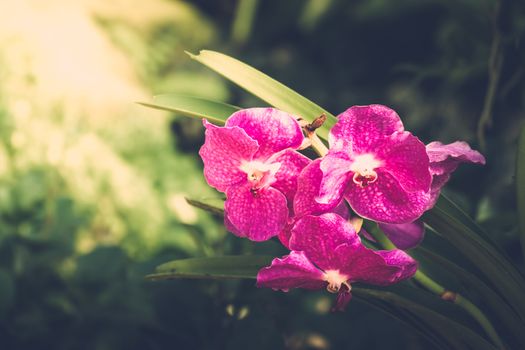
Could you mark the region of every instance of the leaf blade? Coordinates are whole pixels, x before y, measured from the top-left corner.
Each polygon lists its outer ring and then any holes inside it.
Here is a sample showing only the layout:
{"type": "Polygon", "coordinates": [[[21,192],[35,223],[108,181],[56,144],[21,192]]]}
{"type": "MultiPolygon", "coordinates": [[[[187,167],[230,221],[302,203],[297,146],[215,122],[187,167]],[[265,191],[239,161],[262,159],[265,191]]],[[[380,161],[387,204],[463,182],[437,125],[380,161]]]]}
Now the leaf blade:
{"type": "Polygon", "coordinates": [[[187,203],[192,206],[208,212],[217,216],[224,216],[224,199],[214,198],[203,199],[199,200],[191,198],[185,197],[187,203]]]}
{"type": "Polygon", "coordinates": [[[525,290],[525,282],[520,274],[511,263],[490,244],[482,238],[481,234],[475,231],[475,224],[467,224],[463,222],[469,217],[458,215],[453,203],[441,195],[438,201],[434,208],[427,212],[423,216],[423,221],[431,227],[439,234],[460,250],[471,262],[477,266],[480,272],[484,274],[501,295],[505,296],[510,304],[514,306],[520,315],[521,319],[525,320],[525,299],[523,299],[521,290],[525,290]]]}
{"type": "Polygon", "coordinates": [[[146,279],[155,281],[160,280],[184,278],[199,279],[255,279],[259,270],[264,267],[269,265],[274,257],[261,255],[240,255],[236,256],[223,256],[199,258],[195,258],[176,260],[165,263],[157,267],[155,273],[146,276],[146,279]]]}
{"type": "Polygon", "coordinates": [[[283,84],[243,62],[221,53],[202,49],[198,55],[186,52],[191,58],[213,70],[254,95],[273,106],[284,111],[297,115],[311,122],[317,117],[323,114],[327,115],[327,120],[322,127],[318,129],[319,136],[326,139],[330,128],[334,125],[337,119],[330,113],[324,109],[283,84]]]}
{"type": "MultiPolygon", "coordinates": [[[[495,349],[495,347],[473,330],[443,313],[438,311],[433,307],[429,306],[423,303],[427,298],[424,293],[412,288],[404,288],[403,294],[407,294],[410,290],[410,298],[406,298],[391,291],[387,291],[364,288],[354,288],[353,292],[355,296],[387,313],[392,314],[397,307],[404,312],[407,312],[417,320],[425,324],[427,329],[430,329],[438,335],[438,339],[443,340],[447,340],[452,348],[463,349],[466,341],[472,348],[481,349],[495,349]]],[[[409,322],[409,317],[404,316],[401,320],[409,322]]],[[[437,300],[440,304],[451,306],[442,301],[437,300]]]]}
{"type": "Polygon", "coordinates": [[[520,234],[520,239],[522,250],[523,257],[525,257],[525,125],[521,131],[518,142],[517,158],[516,163],[516,184],[517,206],[517,214],[519,222],[520,234]]]}
{"type": "Polygon", "coordinates": [[[151,108],[169,111],[184,115],[184,116],[201,119],[205,118],[213,122],[220,124],[224,124],[226,119],[232,114],[240,109],[239,107],[224,103],[210,100],[203,98],[180,94],[161,94],[154,97],[152,102],[138,102],[138,104],[151,108]]]}

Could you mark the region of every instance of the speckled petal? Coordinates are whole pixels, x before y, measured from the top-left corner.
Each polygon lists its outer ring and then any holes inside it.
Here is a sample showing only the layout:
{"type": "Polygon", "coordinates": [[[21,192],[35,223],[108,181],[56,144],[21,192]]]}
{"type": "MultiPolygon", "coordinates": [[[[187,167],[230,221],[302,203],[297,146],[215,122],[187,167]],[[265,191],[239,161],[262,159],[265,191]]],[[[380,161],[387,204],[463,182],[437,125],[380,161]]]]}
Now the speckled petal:
{"type": "Polygon", "coordinates": [[[348,184],[351,180],[352,173],[350,170],[351,162],[347,155],[341,152],[334,152],[330,151],[321,161],[320,168],[323,174],[323,177],[320,184],[319,193],[315,200],[321,204],[325,204],[329,207],[334,207],[340,203],[348,184]]]}
{"type": "Polygon", "coordinates": [[[233,226],[237,229],[238,235],[244,235],[251,240],[256,241],[263,241],[277,235],[284,227],[287,222],[288,216],[288,210],[285,196],[279,191],[270,187],[260,190],[255,194],[252,193],[249,186],[231,186],[227,192],[227,199],[225,203],[225,213],[233,226]]]}
{"type": "Polygon", "coordinates": [[[298,219],[297,217],[290,217],[288,220],[287,224],[285,226],[281,231],[278,236],[279,241],[283,244],[283,246],[290,250],[289,243],[291,236],[293,227],[298,219]]]}
{"type": "Polygon", "coordinates": [[[428,195],[424,192],[406,192],[389,173],[378,171],[378,176],[377,181],[363,188],[355,184],[351,183],[345,196],[353,210],[359,215],[363,217],[377,222],[394,223],[404,223],[411,222],[418,218],[427,209],[428,195]]]}
{"type": "Polygon", "coordinates": [[[239,237],[244,238],[246,237],[246,234],[245,234],[240,231],[233,225],[229,219],[229,217],[227,212],[225,209],[224,216],[224,221],[223,219],[224,225],[227,231],[239,237]]]}
{"type": "Polygon", "coordinates": [[[396,224],[378,223],[379,227],[392,242],[398,248],[404,250],[410,249],[415,247],[420,244],[424,237],[424,232],[425,230],[423,222],[421,220],[417,220],[410,223],[400,224],[396,224]]]}
{"type": "Polygon", "coordinates": [[[480,153],[471,149],[469,145],[465,142],[459,141],[449,144],[443,144],[440,142],[435,141],[430,143],[425,147],[430,161],[430,168],[433,175],[440,175],[452,172],[456,169],[459,164],[464,162],[469,163],[485,164],[485,157],[480,153]]]}
{"type": "Polygon", "coordinates": [[[375,154],[383,162],[381,169],[389,172],[399,183],[406,191],[414,192],[415,191],[428,191],[431,183],[431,175],[429,169],[429,161],[424,144],[419,139],[408,132],[395,133],[386,138],[381,142],[381,146],[376,150],[375,154]]]}
{"type": "Polygon", "coordinates": [[[260,148],[254,158],[261,159],[265,159],[278,152],[287,148],[297,149],[303,141],[304,137],[300,126],[295,116],[273,108],[252,108],[240,110],[231,115],[226,122],[227,127],[237,126],[245,130],[248,135],[258,142],[260,148]]]}
{"type": "Polygon", "coordinates": [[[460,163],[466,163],[485,164],[485,157],[480,153],[471,149],[469,145],[465,142],[459,141],[449,144],[443,144],[437,141],[431,143],[426,146],[426,150],[430,160],[429,169],[432,176],[432,180],[427,207],[429,209],[433,207],[439,196],[441,189],[448,181],[452,172],[456,170],[460,163]]]}
{"type": "Polygon", "coordinates": [[[338,116],[338,121],[331,130],[329,136],[330,149],[339,150],[344,150],[355,153],[366,153],[373,148],[377,142],[395,132],[400,132],[404,130],[402,122],[396,112],[385,106],[376,104],[365,106],[355,106],[351,107],[338,116]]]}
{"type": "Polygon", "coordinates": [[[257,286],[272,288],[275,290],[280,290],[287,291],[292,288],[317,289],[323,288],[326,284],[323,279],[323,273],[310,262],[303,252],[292,251],[289,255],[282,258],[277,258],[273,260],[271,266],[261,269],[257,276],[257,286]]]}
{"type": "Polygon", "coordinates": [[[237,127],[218,127],[204,120],[202,121],[206,129],[205,136],[205,142],[199,152],[204,164],[204,175],[209,185],[224,193],[229,186],[247,181],[246,174],[238,168],[243,160],[251,160],[252,156],[257,152],[258,148],[257,142],[248,136],[245,131],[237,127]]]}
{"type": "Polygon", "coordinates": [[[339,257],[335,251],[338,246],[342,244],[358,245],[361,244],[358,236],[355,232],[352,225],[344,219],[336,214],[330,213],[318,216],[307,215],[298,220],[292,230],[292,235],[289,243],[290,249],[298,251],[303,251],[314,264],[325,271],[333,269],[337,270],[341,267],[339,257]]]}
{"type": "Polygon", "coordinates": [[[393,284],[413,276],[417,269],[417,262],[401,250],[381,251],[376,251],[367,248],[363,245],[353,245],[343,244],[336,248],[335,253],[340,257],[342,266],[341,273],[350,276],[350,282],[361,282],[376,285],[384,286],[393,284]]]}
{"type": "Polygon", "coordinates": [[[348,211],[345,205],[341,202],[338,208],[336,202],[326,204],[322,204],[315,200],[319,193],[321,182],[323,177],[323,173],[320,168],[321,159],[318,158],[305,167],[298,178],[297,183],[297,191],[293,203],[295,215],[300,217],[308,214],[317,215],[337,209],[337,214],[343,214],[346,210],[348,216],[348,211]]]}
{"type": "Polygon", "coordinates": [[[282,192],[286,197],[290,208],[292,208],[295,194],[297,190],[297,183],[300,172],[312,161],[310,159],[293,150],[288,149],[281,152],[271,159],[273,163],[280,163],[281,165],[275,176],[276,180],[271,186],[282,192]]]}

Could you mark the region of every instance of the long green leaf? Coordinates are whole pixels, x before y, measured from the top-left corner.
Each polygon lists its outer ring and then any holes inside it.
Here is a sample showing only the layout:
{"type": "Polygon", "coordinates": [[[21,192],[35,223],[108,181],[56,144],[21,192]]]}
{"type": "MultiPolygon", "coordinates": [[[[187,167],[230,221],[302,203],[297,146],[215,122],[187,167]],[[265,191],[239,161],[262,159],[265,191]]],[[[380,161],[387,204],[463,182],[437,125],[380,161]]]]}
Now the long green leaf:
{"type": "Polygon", "coordinates": [[[483,305],[489,308],[492,313],[498,317],[500,322],[495,324],[503,323],[501,329],[513,335],[521,345],[525,349],[525,335],[522,331],[525,327],[525,323],[521,320],[512,307],[508,304],[491,288],[487,284],[472,273],[464,269],[453,262],[422,247],[418,247],[415,252],[417,256],[422,256],[443,269],[456,276],[470,293],[481,296],[483,305]]]}
{"type": "Polygon", "coordinates": [[[224,199],[218,198],[213,198],[201,199],[199,200],[185,197],[186,202],[191,205],[195,207],[211,213],[218,216],[224,216],[224,199]]]}
{"type": "MultiPolygon", "coordinates": [[[[384,304],[380,308],[392,312],[392,310],[399,309],[399,316],[394,311],[392,315],[398,317],[402,315],[412,317],[424,322],[427,328],[431,329],[439,335],[438,337],[427,334],[433,342],[440,338],[447,339],[447,344],[452,344],[457,348],[465,342],[474,346],[478,349],[493,349],[490,345],[481,337],[464,325],[459,323],[457,315],[448,317],[417,303],[416,298],[407,299],[390,292],[354,288],[353,293],[358,297],[378,306],[380,302],[384,304]],[[462,334],[459,339],[456,334],[462,334]]],[[[173,261],[160,265],[153,274],[145,277],[152,281],[183,278],[202,279],[255,279],[258,271],[271,263],[272,257],[268,256],[247,256],[228,256],[186,259],[173,261]]],[[[441,305],[442,310],[446,311],[453,306],[446,304],[446,308],[441,305]]],[[[419,331],[425,334],[425,329],[420,327],[419,331]]],[[[417,327],[419,323],[417,321],[413,326],[417,327]]],[[[403,316],[402,318],[406,323],[407,321],[403,316]]]]}
{"type": "MultiPolygon", "coordinates": [[[[422,303],[416,302],[414,297],[422,297],[419,295],[412,295],[410,299],[401,296],[393,292],[376,290],[361,288],[354,288],[353,294],[364,301],[373,305],[390,314],[400,312],[409,313],[400,320],[407,322],[411,320],[423,323],[427,329],[431,329],[438,335],[437,339],[446,341],[450,344],[446,348],[464,349],[464,348],[487,349],[494,349],[496,348],[478,334],[468,327],[454,320],[454,318],[447,316],[441,312],[427,306],[427,302],[422,303]],[[410,315],[412,317],[405,317],[410,315]]],[[[417,290],[412,288],[414,293],[417,290]]]]}
{"type": "Polygon", "coordinates": [[[423,216],[423,220],[438,233],[443,237],[448,240],[462,252],[472,263],[476,265],[498,291],[500,295],[504,296],[520,315],[521,319],[525,320],[525,298],[523,298],[523,292],[525,289],[525,282],[520,274],[508,260],[503,256],[490,244],[483,239],[473,230],[473,226],[463,222],[463,217],[457,215],[457,208],[452,207],[451,202],[441,197],[435,207],[423,216]]]}
{"type": "Polygon", "coordinates": [[[263,267],[270,265],[273,258],[269,256],[244,255],[242,256],[226,256],[184,259],[172,261],[161,265],[157,267],[155,273],[145,276],[150,280],[160,280],[184,278],[203,279],[255,279],[258,271],[263,267]]]}
{"type": "Polygon", "coordinates": [[[274,107],[299,116],[310,122],[324,113],[328,117],[324,125],[317,131],[320,137],[326,138],[329,130],[335,123],[336,119],[332,114],[288,87],[254,68],[238,60],[231,57],[214,51],[203,50],[197,55],[187,54],[193,59],[208,67],[274,107]]]}
{"type": "Polygon", "coordinates": [[[516,171],[516,182],[517,204],[517,214],[519,222],[521,235],[520,237],[522,249],[523,256],[525,259],[525,125],[521,131],[518,144],[517,156],[516,171]]]}
{"type": "Polygon", "coordinates": [[[152,102],[137,102],[141,105],[157,109],[174,112],[182,115],[201,119],[204,118],[219,124],[224,124],[225,120],[232,114],[241,108],[229,104],[208,100],[203,98],[178,94],[162,94],[154,97],[152,102]]]}

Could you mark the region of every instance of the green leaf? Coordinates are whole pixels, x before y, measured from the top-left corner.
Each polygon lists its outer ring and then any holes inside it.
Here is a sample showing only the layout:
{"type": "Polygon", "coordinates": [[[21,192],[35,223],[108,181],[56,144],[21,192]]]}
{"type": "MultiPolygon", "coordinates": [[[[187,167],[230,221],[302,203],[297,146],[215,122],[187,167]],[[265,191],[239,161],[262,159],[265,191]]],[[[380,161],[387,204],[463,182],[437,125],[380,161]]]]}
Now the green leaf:
{"type": "Polygon", "coordinates": [[[440,348],[464,349],[466,348],[485,349],[494,349],[496,348],[469,327],[459,322],[454,314],[450,312],[452,305],[435,298],[429,299],[425,293],[414,288],[402,288],[403,297],[396,293],[389,291],[360,288],[354,288],[352,291],[356,297],[370,304],[391,315],[412,326],[435,343],[441,344],[447,342],[446,346],[441,345],[440,348]]]}
{"type": "Polygon", "coordinates": [[[492,313],[498,317],[500,322],[494,324],[502,323],[502,329],[512,334],[521,345],[525,349],[525,335],[522,331],[525,327],[525,323],[521,320],[512,307],[508,304],[491,288],[483,281],[475,275],[459,266],[453,262],[422,247],[417,247],[415,253],[419,256],[423,257],[452,274],[456,275],[469,293],[481,296],[482,300],[481,304],[489,308],[492,313]]]}
{"type": "Polygon", "coordinates": [[[240,109],[239,107],[220,102],[213,101],[198,97],[178,94],[162,94],[154,97],[152,102],[137,102],[141,105],[157,109],[169,111],[186,116],[200,119],[205,118],[213,122],[220,124],[224,124],[226,119],[232,114],[240,109]]]}
{"type": "Polygon", "coordinates": [[[150,280],[160,280],[184,278],[201,279],[255,279],[259,270],[264,267],[270,265],[273,257],[269,256],[245,255],[241,256],[227,256],[185,259],[172,261],[161,265],[157,267],[155,273],[145,276],[150,280]]]}
{"type": "Polygon", "coordinates": [[[322,127],[318,129],[319,136],[326,139],[330,128],[335,124],[336,118],[327,111],[281,83],[252,67],[238,60],[223,54],[214,51],[202,50],[197,56],[187,52],[190,57],[220,74],[234,83],[273,106],[289,113],[297,115],[310,122],[324,113],[328,118],[322,127]]]}
{"type": "Polygon", "coordinates": [[[516,171],[516,182],[517,204],[517,214],[519,222],[521,235],[520,236],[521,243],[523,256],[525,259],[525,125],[521,131],[518,144],[517,156],[516,171]]]}
{"type": "Polygon", "coordinates": [[[516,310],[519,314],[521,318],[525,320],[525,298],[523,298],[523,290],[525,290],[525,282],[520,274],[510,262],[489,243],[482,238],[483,233],[478,229],[476,224],[454,204],[444,196],[440,196],[436,206],[431,210],[424,214],[423,220],[439,234],[460,250],[487,278],[492,283],[493,287],[499,291],[516,310]]]}
{"type": "Polygon", "coordinates": [[[187,203],[195,207],[206,211],[218,216],[224,216],[224,199],[220,198],[210,198],[198,200],[185,197],[187,203]]]}
{"type": "Polygon", "coordinates": [[[252,32],[258,5],[258,0],[238,0],[237,4],[236,11],[231,33],[232,41],[238,44],[244,44],[249,38],[252,32]]]}

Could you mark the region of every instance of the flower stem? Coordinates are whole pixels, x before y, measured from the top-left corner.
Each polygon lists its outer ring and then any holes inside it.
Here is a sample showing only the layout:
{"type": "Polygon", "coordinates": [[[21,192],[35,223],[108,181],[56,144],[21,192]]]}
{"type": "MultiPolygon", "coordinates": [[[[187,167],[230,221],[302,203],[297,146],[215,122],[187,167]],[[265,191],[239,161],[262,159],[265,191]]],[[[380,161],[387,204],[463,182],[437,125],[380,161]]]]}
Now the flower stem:
{"type": "Polygon", "coordinates": [[[311,146],[314,150],[320,157],[324,157],[328,152],[328,149],[320,139],[315,133],[312,133],[312,134],[308,136],[311,142],[311,146]]]}
{"type": "Polygon", "coordinates": [[[299,123],[301,124],[306,136],[310,140],[310,145],[314,150],[320,157],[324,157],[328,153],[328,149],[318,136],[315,131],[324,124],[327,118],[324,114],[317,118],[312,121],[312,123],[309,123],[304,120],[300,120],[299,123]]]}
{"type": "MultiPolygon", "coordinates": [[[[443,300],[452,302],[462,308],[474,318],[483,329],[495,345],[501,349],[506,348],[489,320],[477,306],[458,293],[448,290],[419,269],[413,277],[416,282],[432,293],[437,295],[443,300]]],[[[391,242],[385,234],[379,230],[368,230],[369,232],[383,248],[390,250],[396,249],[395,245],[391,242]]]]}

